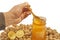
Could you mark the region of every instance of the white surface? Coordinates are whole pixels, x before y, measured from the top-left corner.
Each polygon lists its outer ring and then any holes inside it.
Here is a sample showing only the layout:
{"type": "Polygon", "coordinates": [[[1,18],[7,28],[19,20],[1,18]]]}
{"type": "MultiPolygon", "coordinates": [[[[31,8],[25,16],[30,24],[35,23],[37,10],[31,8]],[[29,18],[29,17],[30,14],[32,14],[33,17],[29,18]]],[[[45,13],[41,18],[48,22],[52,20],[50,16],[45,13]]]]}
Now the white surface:
{"type": "MultiPolygon", "coordinates": [[[[24,2],[28,2],[31,6],[33,10],[34,13],[39,16],[43,16],[47,18],[47,26],[51,27],[52,29],[56,29],[59,33],[60,31],[60,0],[0,0],[0,12],[6,12],[10,10],[13,6],[24,2]]],[[[24,20],[21,22],[24,23],[28,24],[32,23],[32,15],[31,15],[24,20]]]]}

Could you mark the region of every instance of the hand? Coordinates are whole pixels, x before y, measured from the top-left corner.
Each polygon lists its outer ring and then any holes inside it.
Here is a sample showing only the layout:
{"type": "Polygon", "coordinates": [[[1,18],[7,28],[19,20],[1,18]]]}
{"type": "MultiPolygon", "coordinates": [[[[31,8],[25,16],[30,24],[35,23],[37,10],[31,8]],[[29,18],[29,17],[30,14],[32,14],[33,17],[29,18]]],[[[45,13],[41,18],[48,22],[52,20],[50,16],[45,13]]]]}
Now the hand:
{"type": "Polygon", "coordinates": [[[25,18],[29,15],[31,14],[31,10],[30,5],[26,2],[15,6],[8,12],[4,13],[6,26],[13,24],[18,24],[19,23],[25,18]]]}

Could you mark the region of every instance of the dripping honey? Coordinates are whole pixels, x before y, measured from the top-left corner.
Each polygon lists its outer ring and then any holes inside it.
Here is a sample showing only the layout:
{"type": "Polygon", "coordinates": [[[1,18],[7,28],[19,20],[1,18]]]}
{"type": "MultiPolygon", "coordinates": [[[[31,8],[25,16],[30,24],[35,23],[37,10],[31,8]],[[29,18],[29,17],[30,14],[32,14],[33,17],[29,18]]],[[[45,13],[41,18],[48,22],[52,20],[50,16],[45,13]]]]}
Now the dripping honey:
{"type": "Polygon", "coordinates": [[[32,40],[45,40],[46,39],[45,36],[46,30],[46,26],[45,28],[46,21],[43,17],[39,17],[35,15],[34,14],[35,13],[31,13],[33,14],[33,24],[32,27],[33,25],[32,32],[32,40]]]}

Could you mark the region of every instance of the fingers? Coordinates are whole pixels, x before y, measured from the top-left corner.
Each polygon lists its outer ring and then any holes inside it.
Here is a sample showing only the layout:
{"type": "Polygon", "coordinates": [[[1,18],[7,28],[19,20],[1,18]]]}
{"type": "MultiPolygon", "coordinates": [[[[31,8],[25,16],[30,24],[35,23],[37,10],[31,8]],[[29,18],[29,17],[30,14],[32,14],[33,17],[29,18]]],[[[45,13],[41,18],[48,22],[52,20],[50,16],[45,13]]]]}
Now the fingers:
{"type": "Polygon", "coordinates": [[[22,20],[20,16],[19,18],[15,19],[13,24],[17,24],[21,22],[22,20]]]}
{"type": "Polygon", "coordinates": [[[31,9],[29,4],[26,2],[18,5],[20,7],[17,7],[15,11],[16,11],[16,14],[19,18],[20,16],[23,12],[31,11],[29,10],[31,9]],[[20,10],[17,10],[18,9],[20,10]],[[27,10],[26,11],[26,9],[27,9],[27,10]]]}
{"type": "Polygon", "coordinates": [[[22,20],[27,17],[27,16],[31,14],[31,12],[25,12],[23,13],[22,13],[20,17],[21,17],[22,20]]]}
{"type": "Polygon", "coordinates": [[[18,5],[15,6],[18,6],[14,8],[14,12],[16,15],[14,16],[18,16],[16,20],[15,18],[14,24],[18,24],[20,22],[29,15],[31,14],[31,10],[30,5],[26,2],[18,5]],[[25,8],[25,9],[24,10],[24,8],[25,8]]]}
{"type": "Polygon", "coordinates": [[[24,16],[25,14],[25,17],[29,15],[30,14],[31,14],[32,9],[31,9],[29,4],[26,2],[21,4],[20,3],[20,7],[23,7],[21,8],[22,10],[21,15],[23,15],[24,16]]]}
{"type": "Polygon", "coordinates": [[[27,7],[25,6],[30,7],[29,3],[27,2],[23,3],[24,6],[27,7]]]}
{"type": "Polygon", "coordinates": [[[23,3],[18,5],[22,7],[24,8],[25,7],[30,7],[29,3],[27,2],[23,3]]]}
{"type": "Polygon", "coordinates": [[[25,7],[22,9],[22,13],[30,11],[31,13],[31,8],[25,7]]]}
{"type": "Polygon", "coordinates": [[[32,12],[25,12],[23,13],[22,13],[20,17],[15,20],[14,24],[18,24],[19,23],[31,13],[32,12]]]}

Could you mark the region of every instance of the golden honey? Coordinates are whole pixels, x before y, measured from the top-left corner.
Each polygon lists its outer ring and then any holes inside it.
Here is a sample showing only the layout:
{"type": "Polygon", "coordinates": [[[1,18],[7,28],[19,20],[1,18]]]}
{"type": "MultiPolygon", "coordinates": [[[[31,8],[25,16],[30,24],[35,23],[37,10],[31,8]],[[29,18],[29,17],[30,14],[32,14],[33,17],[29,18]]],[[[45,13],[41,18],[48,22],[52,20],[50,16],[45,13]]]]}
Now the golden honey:
{"type": "Polygon", "coordinates": [[[33,21],[32,28],[33,26],[32,31],[32,40],[46,40],[46,36],[45,38],[46,32],[46,27],[45,26],[46,22],[45,18],[41,17],[39,17],[35,15],[32,13],[33,15],[33,21]]]}

